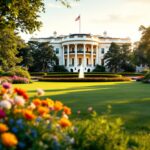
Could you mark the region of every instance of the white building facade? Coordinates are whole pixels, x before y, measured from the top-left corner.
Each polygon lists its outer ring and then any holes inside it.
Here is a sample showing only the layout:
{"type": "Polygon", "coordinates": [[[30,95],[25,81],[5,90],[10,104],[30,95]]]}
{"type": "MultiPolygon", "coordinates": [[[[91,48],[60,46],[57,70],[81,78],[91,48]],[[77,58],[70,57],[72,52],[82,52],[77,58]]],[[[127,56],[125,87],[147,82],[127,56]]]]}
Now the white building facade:
{"type": "Polygon", "coordinates": [[[82,65],[84,69],[84,72],[90,72],[94,69],[96,65],[105,65],[104,60],[104,56],[107,52],[112,42],[114,42],[120,45],[121,44],[131,44],[131,42],[129,38],[115,38],[107,37],[106,35],[102,36],[97,35],[85,34],[72,34],[65,36],[58,36],[57,37],[56,32],[53,37],[45,38],[31,38],[30,41],[47,42],[48,42],[53,46],[57,56],[59,60],[59,65],[64,65],[69,72],[79,72],[80,67],[82,63],[82,65]]]}

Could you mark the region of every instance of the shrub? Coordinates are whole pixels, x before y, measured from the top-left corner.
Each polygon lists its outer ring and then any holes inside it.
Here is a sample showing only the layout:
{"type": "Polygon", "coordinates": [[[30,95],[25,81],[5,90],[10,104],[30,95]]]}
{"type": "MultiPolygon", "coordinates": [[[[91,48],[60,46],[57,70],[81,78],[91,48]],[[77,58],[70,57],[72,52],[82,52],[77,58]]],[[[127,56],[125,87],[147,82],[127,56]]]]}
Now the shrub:
{"type": "Polygon", "coordinates": [[[94,68],[93,72],[105,72],[106,71],[104,66],[98,65],[96,65],[95,70],[94,68]]]}
{"type": "Polygon", "coordinates": [[[73,133],[75,139],[74,148],[74,149],[78,149],[95,150],[126,150],[129,148],[128,145],[128,138],[124,132],[122,128],[123,123],[121,119],[119,118],[112,120],[106,116],[96,117],[98,116],[82,121],[76,122],[76,127],[77,132],[75,134],[73,133]]]}
{"type": "Polygon", "coordinates": [[[142,81],[145,83],[150,83],[150,72],[148,72],[145,76],[142,81]]]}
{"type": "Polygon", "coordinates": [[[13,76],[12,78],[11,76],[11,82],[14,84],[19,84],[17,83],[21,84],[19,83],[28,84],[30,82],[28,78],[21,77],[17,76],[13,76]]]}
{"type": "Polygon", "coordinates": [[[53,67],[53,71],[56,72],[68,72],[68,70],[64,67],[66,66],[56,65],[53,67]]]}
{"type": "Polygon", "coordinates": [[[22,67],[18,66],[11,68],[8,73],[12,76],[17,76],[24,77],[30,79],[30,75],[28,71],[22,67]]]}
{"type": "Polygon", "coordinates": [[[44,72],[30,72],[30,75],[33,76],[46,76],[48,74],[44,72]]]}
{"type": "Polygon", "coordinates": [[[44,81],[45,83],[45,81],[49,82],[47,81],[52,82],[116,82],[127,81],[131,81],[131,79],[126,77],[123,77],[121,78],[122,77],[116,78],[117,77],[113,78],[107,78],[105,77],[101,78],[103,77],[97,78],[90,77],[79,79],[81,78],[70,78],[72,77],[68,78],[58,77],[60,78],[42,78],[38,80],[40,81],[44,81]]]}

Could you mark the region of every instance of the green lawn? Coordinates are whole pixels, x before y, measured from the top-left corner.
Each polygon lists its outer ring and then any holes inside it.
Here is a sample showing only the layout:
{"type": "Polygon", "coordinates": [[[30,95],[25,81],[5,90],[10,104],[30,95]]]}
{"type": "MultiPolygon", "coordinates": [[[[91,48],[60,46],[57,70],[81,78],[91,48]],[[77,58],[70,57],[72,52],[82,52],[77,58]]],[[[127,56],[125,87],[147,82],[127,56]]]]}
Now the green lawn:
{"type": "Polygon", "coordinates": [[[87,111],[87,108],[91,106],[100,114],[106,111],[107,107],[108,104],[112,105],[112,116],[118,116],[124,119],[126,127],[132,130],[136,129],[145,129],[149,128],[150,130],[150,85],[136,82],[112,83],[90,83],[92,82],[86,83],[66,83],[60,82],[62,83],[54,82],[37,82],[27,85],[23,84],[15,85],[16,86],[27,90],[31,97],[32,96],[34,95],[37,88],[41,88],[45,90],[46,94],[46,98],[47,96],[55,100],[60,100],[72,108],[74,114],[76,114],[76,110],[81,110],[82,117],[87,111]]]}

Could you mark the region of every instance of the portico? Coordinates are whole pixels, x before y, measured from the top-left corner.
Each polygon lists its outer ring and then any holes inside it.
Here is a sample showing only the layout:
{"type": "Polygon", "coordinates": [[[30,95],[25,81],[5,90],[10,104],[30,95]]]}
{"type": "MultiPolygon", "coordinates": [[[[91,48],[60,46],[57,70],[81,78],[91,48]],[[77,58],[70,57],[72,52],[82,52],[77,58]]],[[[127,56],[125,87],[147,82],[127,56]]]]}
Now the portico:
{"type": "Polygon", "coordinates": [[[98,43],[94,43],[90,42],[89,43],[85,42],[79,42],[77,43],[67,43],[63,44],[63,48],[64,52],[63,59],[64,60],[63,64],[69,71],[78,72],[79,68],[81,64],[83,65],[84,69],[85,72],[93,70],[95,65],[98,64],[98,50],[99,48],[98,43]]]}

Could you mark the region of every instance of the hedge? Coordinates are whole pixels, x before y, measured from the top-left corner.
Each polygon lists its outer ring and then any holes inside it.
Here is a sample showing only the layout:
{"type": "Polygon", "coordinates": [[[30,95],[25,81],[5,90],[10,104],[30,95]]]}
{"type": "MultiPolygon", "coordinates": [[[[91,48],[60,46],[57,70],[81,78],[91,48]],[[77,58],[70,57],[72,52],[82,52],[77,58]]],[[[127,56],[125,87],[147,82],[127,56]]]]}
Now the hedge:
{"type": "Polygon", "coordinates": [[[43,81],[56,82],[114,82],[127,81],[131,81],[131,79],[126,77],[116,78],[104,78],[106,77],[102,78],[90,78],[86,77],[88,78],[43,78],[39,79],[39,81],[43,81]]]}

